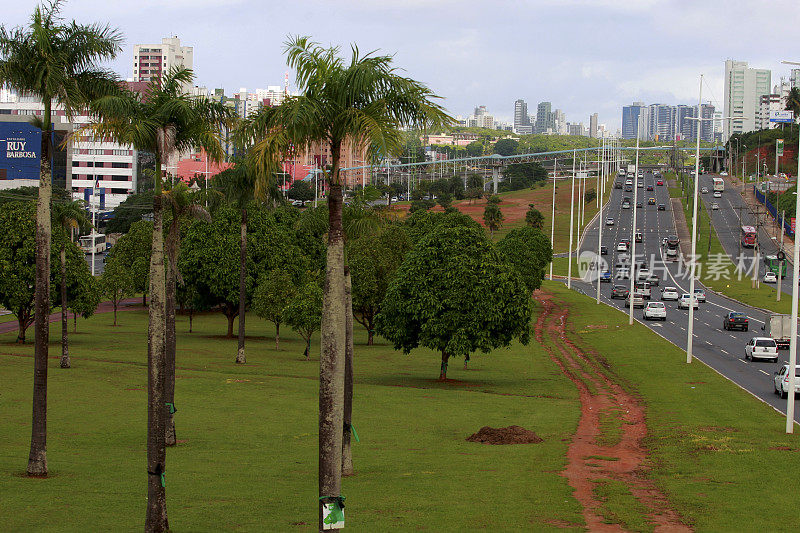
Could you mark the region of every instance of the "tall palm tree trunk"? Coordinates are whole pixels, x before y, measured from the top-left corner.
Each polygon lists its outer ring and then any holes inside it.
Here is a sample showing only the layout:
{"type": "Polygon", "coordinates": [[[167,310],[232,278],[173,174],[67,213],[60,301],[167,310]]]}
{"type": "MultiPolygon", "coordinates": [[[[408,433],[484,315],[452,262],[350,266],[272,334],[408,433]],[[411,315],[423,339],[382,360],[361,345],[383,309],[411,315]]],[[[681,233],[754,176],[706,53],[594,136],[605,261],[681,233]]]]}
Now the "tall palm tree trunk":
{"type": "Polygon", "coordinates": [[[352,287],[349,269],[346,265],[344,269],[345,283],[345,315],[346,333],[344,379],[343,424],[342,476],[351,476],[354,472],[351,446],[352,426],[353,374],[353,357],[354,353],[352,302],[352,287]]]}
{"type": "Polygon", "coordinates": [[[45,104],[45,123],[42,130],[40,180],[37,204],[35,241],[36,245],[35,288],[34,313],[35,321],[34,376],[32,422],[32,432],[27,474],[31,476],[48,476],[46,453],[47,391],[47,365],[49,340],[50,278],[51,219],[50,208],[52,190],[51,186],[50,147],[49,103],[45,104]]]}
{"type": "MultiPolygon", "coordinates": [[[[166,453],[165,440],[164,370],[165,318],[164,314],[165,284],[162,201],[159,184],[157,184],[154,199],[154,221],[150,270],[149,290],[150,296],[148,338],[148,424],[147,447],[148,493],[145,529],[146,533],[160,533],[168,530],[165,484],[164,478],[166,453]]],[[[160,182],[160,162],[156,163],[156,180],[160,182]]]]}
{"type": "Polygon", "coordinates": [[[246,297],[246,268],[247,226],[247,210],[245,207],[242,211],[241,225],[240,248],[239,311],[238,346],[237,354],[235,362],[238,364],[242,364],[246,363],[245,350],[245,319],[246,297]]]}
{"type": "MultiPolygon", "coordinates": [[[[319,400],[319,498],[341,496],[341,464],[343,421],[344,355],[345,342],[344,247],[342,225],[342,192],[338,177],[338,147],[334,146],[333,155],[334,165],[329,194],[329,229],[326,272],[322,313],[319,400]]],[[[322,505],[319,511],[319,527],[322,531],[322,505]]]]}
{"type": "Polygon", "coordinates": [[[174,269],[177,259],[174,255],[176,251],[176,240],[178,236],[178,226],[174,221],[170,226],[168,231],[167,260],[165,264],[166,277],[165,296],[165,385],[164,389],[165,403],[168,407],[166,415],[165,442],[166,446],[174,446],[176,442],[176,436],[174,418],[175,409],[174,404],[176,353],[175,297],[176,289],[176,273],[174,269]]]}
{"type": "Polygon", "coordinates": [[[66,244],[62,244],[60,252],[61,282],[61,315],[62,337],[61,342],[62,350],[60,364],[60,368],[70,368],[71,364],[69,356],[68,333],[67,301],[66,278],[66,244]]]}

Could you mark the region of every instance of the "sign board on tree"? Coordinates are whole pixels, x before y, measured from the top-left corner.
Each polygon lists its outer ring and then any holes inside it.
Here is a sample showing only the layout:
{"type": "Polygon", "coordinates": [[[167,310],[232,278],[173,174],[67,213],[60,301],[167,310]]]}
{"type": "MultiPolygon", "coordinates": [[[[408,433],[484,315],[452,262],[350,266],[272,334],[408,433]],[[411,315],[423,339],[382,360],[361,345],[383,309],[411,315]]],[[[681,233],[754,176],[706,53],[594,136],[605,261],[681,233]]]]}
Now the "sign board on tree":
{"type": "Polygon", "coordinates": [[[794,120],[793,111],[789,110],[770,110],[769,120],[770,122],[783,123],[792,123],[794,120]]]}
{"type": "Polygon", "coordinates": [[[323,530],[327,530],[340,529],[344,528],[345,523],[344,520],[344,511],[337,501],[331,501],[333,502],[322,503],[323,525],[323,530]]]}
{"type": "Polygon", "coordinates": [[[776,156],[781,157],[784,155],[784,140],[782,139],[777,139],[776,142],[776,156]]]}

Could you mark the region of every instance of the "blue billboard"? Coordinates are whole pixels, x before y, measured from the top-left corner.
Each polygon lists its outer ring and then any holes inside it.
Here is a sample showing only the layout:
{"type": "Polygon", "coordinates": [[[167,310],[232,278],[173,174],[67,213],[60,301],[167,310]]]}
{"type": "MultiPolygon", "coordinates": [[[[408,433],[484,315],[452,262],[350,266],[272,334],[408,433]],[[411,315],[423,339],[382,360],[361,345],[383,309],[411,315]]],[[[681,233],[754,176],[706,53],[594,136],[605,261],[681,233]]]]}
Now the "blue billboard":
{"type": "Polygon", "coordinates": [[[29,179],[39,180],[41,147],[41,130],[23,122],[0,122],[0,180],[29,179]]]}

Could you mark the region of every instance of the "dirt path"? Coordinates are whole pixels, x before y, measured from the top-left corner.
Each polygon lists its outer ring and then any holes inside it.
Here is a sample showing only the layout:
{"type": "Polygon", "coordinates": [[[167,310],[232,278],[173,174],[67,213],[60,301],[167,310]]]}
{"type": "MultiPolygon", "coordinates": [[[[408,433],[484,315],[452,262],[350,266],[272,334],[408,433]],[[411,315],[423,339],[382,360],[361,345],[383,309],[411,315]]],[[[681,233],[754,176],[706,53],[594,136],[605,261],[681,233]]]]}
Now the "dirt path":
{"type": "Polygon", "coordinates": [[[647,478],[647,451],[641,443],[647,432],[644,409],[637,399],[610,379],[594,360],[586,357],[571,341],[565,332],[568,310],[554,301],[549,294],[537,291],[536,299],[544,306],[535,326],[535,338],[542,344],[559,367],[575,384],[578,389],[581,403],[581,416],[577,430],[568,449],[568,465],[562,473],[574,489],[574,495],[583,507],[583,514],[589,531],[625,531],[624,526],[603,515],[603,501],[595,489],[607,482],[621,482],[646,511],[646,518],[658,532],[690,531],[663,493],[647,478]]]}

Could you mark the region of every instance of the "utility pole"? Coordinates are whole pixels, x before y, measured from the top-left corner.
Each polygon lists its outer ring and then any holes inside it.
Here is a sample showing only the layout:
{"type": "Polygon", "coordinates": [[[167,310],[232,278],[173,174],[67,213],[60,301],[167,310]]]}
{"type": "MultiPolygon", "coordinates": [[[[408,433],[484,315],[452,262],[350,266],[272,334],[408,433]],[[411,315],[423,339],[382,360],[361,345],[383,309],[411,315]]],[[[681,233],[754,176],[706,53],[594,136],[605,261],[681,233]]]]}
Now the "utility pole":
{"type": "MultiPolygon", "coordinates": [[[[557,171],[557,159],[554,159],[553,185],[552,204],[551,219],[550,223],[551,227],[551,239],[550,237],[551,246],[553,246],[554,240],[555,214],[555,207],[556,191],[557,183],[556,185],[557,171]]],[[[551,282],[553,279],[553,262],[551,260],[549,270],[549,278],[551,282]]]]}
{"type": "MultiPolygon", "coordinates": [[[[699,169],[700,158],[699,154],[700,142],[700,135],[697,135],[696,146],[695,169],[693,199],[692,236],[691,244],[690,267],[689,313],[687,333],[687,364],[692,362],[694,308],[695,296],[695,278],[696,256],[697,225],[698,203],[699,169]]],[[[702,88],[703,76],[701,73],[698,107],[698,113],[702,102],[702,88]]],[[[700,124],[698,120],[698,133],[700,124]]]]}
{"type": "MultiPolygon", "coordinates": [[[[603,203],[601,200],[598,205],[599,206],[598,223],[598,246],[596,260],[597,289],[596,294],[596,303],[600,305],[600,292],[601,274],[600,270],[601,260],[602,235],[603,219],[603,203]]],[[[598,163],[598,185],[599,193],[598,198],[602,197],[605,183],[605,175],[604,171],[601,178],[601,168],[605,170],[605,136],[603,136],[602,145],[603,143],[602,154],[602,165],[598,163]]]]}
{"type": "Polygon", "coordinates": [[[638,180],[639,158],[639,139],[640,135],[639,132],[641,120],[641,113],[637,120],[637,135],[635,165],[633,184],[634,195],[632,208],[633,212],[632,216],[631,239],[631,249],[629,265],[630,284],[629,297],[629,325],[633,325],[633,307],[635,286],[636,270],[636,237],[635,239],[637,220],[637,209],[636,205],[638,200],[638,180]]]}
{"type": "Polygon", "coordinates": [[[573,165],[572,174],[571,195],[570,212],[570,227],[569,238],[568,261],[568,273],[567,284],[568,288],[571,288],[572,258],[573,233],[574,209],[574,199],[575,171],[576,153],[573,149],[573,157],[572,161],[573,165]]]}
{"type": "MultiPolygon", "coordinates": [[[[778,263],[777,288],[776,292],[777,294],[776,299],[777,303],[781,301],[781,294],[782,272],[784,263],[784,259],[779,259],[778,263]]],[[[781,256],[786,257],[783,253],[784,244],[785,214],[785,209],[781,215],[781,229],[780,248],[781,256]]]]}

